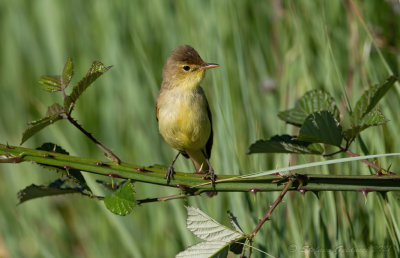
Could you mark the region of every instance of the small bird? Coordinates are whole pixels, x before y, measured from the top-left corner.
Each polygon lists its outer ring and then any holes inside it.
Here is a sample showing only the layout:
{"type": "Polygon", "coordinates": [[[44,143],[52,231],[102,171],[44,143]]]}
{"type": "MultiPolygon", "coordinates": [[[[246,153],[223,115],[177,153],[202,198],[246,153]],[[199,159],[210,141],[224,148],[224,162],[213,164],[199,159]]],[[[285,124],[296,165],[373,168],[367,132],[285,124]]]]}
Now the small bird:
{"type": "Polygon", "coordinates": [[[212,118],[208,102],[200,83],[204,77],[206,70],[212,68],[219,67],[218,63],[205,63],[193,47],[186,45],[175,48],[163,68],[163,79],[156,106],[156,116],[159,127],[159,131],[168,144],[179,151],[168,168],[165,176],[168,184],[174,173],[173,165],[181,153],[185,158],[190,158],[197,172],[206,172],[214,185],[216,177],[213,169],[209,161],[213,142],[213,137],[212,118]]]}

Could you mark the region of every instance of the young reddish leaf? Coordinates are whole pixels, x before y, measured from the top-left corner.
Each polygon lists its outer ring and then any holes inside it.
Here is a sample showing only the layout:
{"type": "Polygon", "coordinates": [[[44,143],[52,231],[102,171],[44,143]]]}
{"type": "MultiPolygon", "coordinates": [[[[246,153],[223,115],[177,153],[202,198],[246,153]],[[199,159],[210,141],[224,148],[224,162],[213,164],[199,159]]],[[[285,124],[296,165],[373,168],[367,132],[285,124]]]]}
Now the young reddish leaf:
{"type": "Polygon", "coordinates": [[[60,115],[60,114],[64,113],[64,110],[62,106],[56,103],[48,107],[48,109],[46,113],[46,115],[47,117],[60,115]]]}
{"type": "Polygon", "coordinates": [[[27,128],[24,132],[22,136],[22,139],[20,144],[22,144],[31,137],[42,129],[51,124],[61,119],[62,119],[61,115],[64,111],[62,107],[58,104],[54,104],[48,108],[46,117],[43,118],[39,120],[33,121],[29,123],[27,128]]]}
{"type": "Polygon", "coordinates": [[[61,80],[60,76],[58,76],[42,75],[39,80],[39,84],[41,84],[42,88],[43,89],[49,92],[54,92],[61,91],[61,80]]]}
{"type": "Polygon", "coordinates": [[[71,94],[64,99],[64,109],[68,112],[70,112],[71,105],[76,102],[82,93],[100,76],[111,68],[113,66],[107,66],[109,67],[104,66],[101,62],[97,61],[93,62],[89,70],[85,76],[74,86],[72,91],[71,94]]]}
{"type": "Polygon", "coordinates": [[[64,66],[61,78],[61,83],[63,88],[66,88],[69,84],[71,80],[73,73],[73,66],[72,59],[70,58],[68,58],[64,66]]]}

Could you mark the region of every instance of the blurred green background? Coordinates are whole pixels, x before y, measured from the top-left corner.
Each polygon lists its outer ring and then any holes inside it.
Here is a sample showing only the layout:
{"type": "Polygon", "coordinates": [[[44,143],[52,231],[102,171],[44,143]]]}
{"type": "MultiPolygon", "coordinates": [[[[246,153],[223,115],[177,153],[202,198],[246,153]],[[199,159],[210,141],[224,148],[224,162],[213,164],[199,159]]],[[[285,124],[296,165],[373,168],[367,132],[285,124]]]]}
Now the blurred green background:
{"type": "MultiPolygon", "coordinates": [[[[50,104],[60,100],[60,96],[42,91],[37,82],[42,74],[59,74],[67,57],[73,58],[75,70],[74,83],[85,74],[92,61],[97,60],[114,67],[91,86],[79,100],[74,115],[85,128],[126,162],[140,165],[169,164],[176,152],[164,142],[158,132],[154,113],[155,103],[161,81],[161,70],[172,49],[181,44],[191,44],[206,61],[219,63],[221,67],[208,73],[202,84],[213,112],[214,134],[214,147],[211,161],[217,174],[243,174],[320,160],[309,156],[271,155],[245,155],[249,145],[258,139],[285,133],[294,134],[297,130],[277,119],[277,112],[294,106],[296,99],[309,90],[322,87],[334,96],[342,112],[346,110],[343,99],[346,90],[352,106],[366,88],[385,79],[391,73],[400,74],[400,4],[397,0],[375,1],[332,1],[208,1],[158,0],[136,1],[44,1],[0,0],[0,142],[18,145],[27,122],[41,118],[50,104]]],[[[138,206],[130,216],[120,217],[109,212],[101,202],[75,195],[38,199],[17,206],[16,192],[31,184],[46,184],[57,178],[56,174],[31,164],[4,165],[0,165],[0,257],[170,257],[198,241],[185,227],[185,204],[198,207],[218,221],[228,225],[227,209],[234,213],[245,232],[250,233],[278,193],[219,193],[216,198],[199,197],[138,206]]],[[[400,209],[398,193],[389,193],[386,201],[378,194],[370,193],[365,199],[361,193],[322,192],[318,198],[312,193],[302,194],[294,192],[288,195],[256,237],[254,246],[274,256],[293,257],[375,257],[400,255],[400,209]]],[[[367,130],[362,135],[370,153],[399,152],[400,98],[398,85],[381,101],[380,108],[390,121],[386,126],[367,130]]],[[[34,148],[47,141],[59,144],[74,155],[106,160],[101,151],[78,131],[64,120],[45,129],[23,145],[34,148]]],[[[343,174],[371,174],[363,163],[346,163],[300,171],[310,173],[343,174]]],[[[154,197],[177,193],[174,189],[136,183],[137,198],[154,197]]],[[[379,165],[398,171],[400,163],[398,158],[379,159],[379,165]]],[[[178,171],[193,171],[190,162],[180,158],[175,165],[178,171]]],[[[101,195],[104,190],[94,182],[96,176],[84,175],[96,192],[101,195]]],[[[357,141],[351,151],[362,153],[357,141]]],[[[253,251],[254,257],[265,257],[263,253],[253,251]]]]}

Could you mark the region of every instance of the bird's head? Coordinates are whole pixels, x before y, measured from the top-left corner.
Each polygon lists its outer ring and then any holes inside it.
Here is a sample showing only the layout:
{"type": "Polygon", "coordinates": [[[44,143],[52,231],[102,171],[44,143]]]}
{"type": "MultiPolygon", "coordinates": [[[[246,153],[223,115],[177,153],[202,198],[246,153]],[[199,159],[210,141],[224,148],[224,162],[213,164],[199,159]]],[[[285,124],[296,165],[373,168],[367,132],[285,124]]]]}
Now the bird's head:
{"type": "Polygon", "coordinates": [[[193,47],[187,45],[183,45],[178,47],[174,50],[164,66],[163,71],[163,85],[165,84],[166,87],[184,86],[189,88],[193,88],[197,87],[203,78],[206,70],[212,68],[218,67],[220,65],[213,63],[208,63],[204,62],[197,52],[193,47]]]}

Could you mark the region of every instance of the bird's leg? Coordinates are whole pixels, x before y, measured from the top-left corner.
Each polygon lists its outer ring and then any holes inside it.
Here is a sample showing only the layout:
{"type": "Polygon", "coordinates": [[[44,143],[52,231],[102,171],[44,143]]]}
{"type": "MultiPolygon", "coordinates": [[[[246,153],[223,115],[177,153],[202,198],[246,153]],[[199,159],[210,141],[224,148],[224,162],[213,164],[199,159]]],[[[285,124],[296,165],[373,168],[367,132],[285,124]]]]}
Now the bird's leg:
{"type": "Polygon", "coordinates": [[[168,168],[166,173],[165,176],[167,183],[168,184],[169,184],[171,177],[172,179],[175,172],[173,166],[175,162],[181,153],[182,152],[178,152],[178,154],[177,154],[168,168]]]}
{"type": "Polygon", "coordinates": [[[216,186],[215,185],[216,176],[209,160],[208,155],[207,156],[203,150],[202,152],[205,158],[209,168],[207,174],[206,172],[206,176],[209,176],[211,181],[212,187],[216,186]]]}

